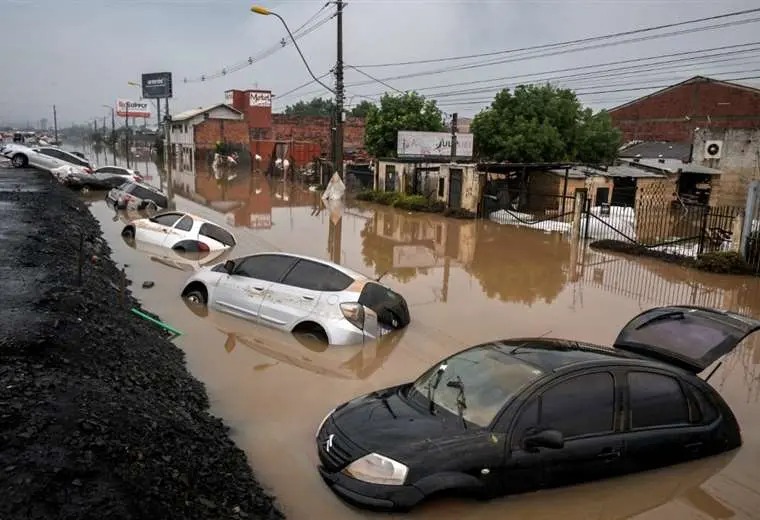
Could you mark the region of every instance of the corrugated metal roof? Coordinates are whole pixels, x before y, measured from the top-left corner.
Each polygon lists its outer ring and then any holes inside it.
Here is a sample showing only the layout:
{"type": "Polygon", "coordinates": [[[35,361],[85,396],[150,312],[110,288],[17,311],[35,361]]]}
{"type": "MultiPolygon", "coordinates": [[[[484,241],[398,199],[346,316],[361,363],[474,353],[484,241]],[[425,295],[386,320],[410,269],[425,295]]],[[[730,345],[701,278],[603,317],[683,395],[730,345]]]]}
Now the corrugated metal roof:
{"type": "MultiPolygon", "coordinates": [[[[568,178],[580,179],[584,179],[588,176],[587,172],[578,168],[568,168],[568,178]]],[[[551,169],[546,171],[550,173],[564,178],[565,174],[565,169],[551,169]]]]}
{"type": "Polygon", "coordinates": [[[662,172],[672,173],[676,173],[680,170],[684,163],[680,160],[672,159],[640,159],[634,160],[630,158],[621,159],[621,163],[634,167],[643,169],[644,168],[656,169],[662,172]]]}
{"type": "Polygon", "coordinates": [[[681,171],[685,173],[690,173],[712,175],[721,175],[723,172],[720,170],[697,164],[693,163],[687,163],[682,166],[681,171]]]}
{"type": "Polygon", "coordinates": [[[685,142],[655,142],[651,141],[634,144],[618,152],[620,157],[639,157],[645,159],[656,159],[661,157],[667,159],[689,160],[691,150],[691,143],[685,142]]]}
{"type": "Polygon", "coordinates": [[[183,121],[220,107],[223,107],[232,111],[238,114],[242,114],[243,113],[231,106],[222,103],[217,104],[205,107],[199,107],[195,109],[191,109],[171,116],[173,121],[183,121]]]}
{"type": "Polygon", "coordinates": [[[625,165],[612,166],[608,167],[606,172],[602,172],[602,174],[611,177],[649,178],[663,178],[667,177],[663,174],[653,172],[637,167],[623,164],[625,165]]]}

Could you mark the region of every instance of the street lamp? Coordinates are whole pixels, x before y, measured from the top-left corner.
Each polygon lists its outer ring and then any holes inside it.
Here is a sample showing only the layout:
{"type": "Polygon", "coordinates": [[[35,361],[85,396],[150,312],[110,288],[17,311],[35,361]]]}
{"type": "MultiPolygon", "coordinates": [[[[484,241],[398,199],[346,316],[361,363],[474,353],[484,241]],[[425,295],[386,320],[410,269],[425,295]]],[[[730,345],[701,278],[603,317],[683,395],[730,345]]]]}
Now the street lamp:
{"type": "Polygon", "coordinates": [[[343,169],[343,97],[344,93],[343,80],[342,37],[342,13],[344,5],[343,0],[337,0],[337,27],[338,31],[337,40],[337,58],[335,70],[336,76],[336,88],[334,89],[328,86],[317,77],[315,76],[310,67],[286,22],[279,14],[268,9],[262,6],[255,5],[250,9],[253,13],[265,16],[274,16],[280,20],[299,54],[308,72],[315,81],[335,96],[335,103],[337,115],[335,138],[335,157],[334,163],[340,177],[342,177],[343,169]]]}

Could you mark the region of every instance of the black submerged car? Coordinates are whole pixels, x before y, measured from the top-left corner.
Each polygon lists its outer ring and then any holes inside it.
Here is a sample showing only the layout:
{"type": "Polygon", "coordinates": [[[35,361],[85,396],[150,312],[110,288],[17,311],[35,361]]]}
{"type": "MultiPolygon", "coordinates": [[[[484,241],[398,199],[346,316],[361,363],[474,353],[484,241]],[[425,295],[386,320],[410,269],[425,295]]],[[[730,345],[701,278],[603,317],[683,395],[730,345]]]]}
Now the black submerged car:
{"type": "Polygon", "coordinates": [[[380,509],[408,509],[433,493],[452,492],[488,497],[580,482],[659,467],[731,450],[741,445],[740,427],[728,405],[708,383],[697,376],[760,327],[760,321],[734,313],[689,306],[653,308],[637,316],[623,328],[612,349],[558,338],[512,339],[475,346],[441,361],[414,382],[378,391],[341,405],[327,415],[316,432],[321,475],[334,492],[353,504],[380,509]]]}

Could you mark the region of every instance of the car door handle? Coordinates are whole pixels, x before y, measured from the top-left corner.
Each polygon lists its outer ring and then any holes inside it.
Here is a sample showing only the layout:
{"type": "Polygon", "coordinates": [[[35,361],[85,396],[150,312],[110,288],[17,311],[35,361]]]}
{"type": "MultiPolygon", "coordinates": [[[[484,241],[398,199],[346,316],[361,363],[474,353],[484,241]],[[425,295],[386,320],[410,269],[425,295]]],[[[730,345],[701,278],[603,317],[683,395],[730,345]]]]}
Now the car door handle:
{"type": "Polygon", "coordinates": [[[703,446],[703,442],[699,441],[689,443],[685,445],[685,448],[689,451],[698,451],[703,446]]]}
{"type": "Polygon", "coordinates": [[[309,301],[315,300],[313,296],[309,296],[305,295],[301,297],[303,298],[302,299],[309,301]]]}
{"type": "Polygon", "coordinates": [[[597,458],[605,460],[613,460],[618,458],[622,455],[619,449],[606,448],[608,449],[605,449],[597,455],[597,458]]]}
{"type": "Polygon", "coordinates": [[[253,288],[255,291],[260,292],[264,290],[266,288],[262,287],[253,287],[253,288]]]}

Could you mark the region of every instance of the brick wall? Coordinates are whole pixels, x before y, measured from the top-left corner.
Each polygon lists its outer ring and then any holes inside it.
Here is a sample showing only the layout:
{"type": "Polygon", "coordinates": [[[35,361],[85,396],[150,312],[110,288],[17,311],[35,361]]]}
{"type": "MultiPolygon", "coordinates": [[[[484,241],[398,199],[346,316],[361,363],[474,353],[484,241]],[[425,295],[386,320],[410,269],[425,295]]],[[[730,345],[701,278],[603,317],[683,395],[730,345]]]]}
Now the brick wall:
{"type": "Polygon", "coordinates": [[[613,122],[623,133],[623,140],[674,141],[692,141],[692,130],[698,127],[741,128],[760,128],[760,91],[751,88],[710,80],[706,78],[696,78],[666,90],[630,103],[610,112],[613,122]]]}
{"type": "MultiPolygon", "coordinates": [[[[324,152],[328,152],[330,148],[332,123],[331,118],[318,116],[289,116],[282,114],[273,114],[272,121],[273,139],[278,140],[310,141],[319,143],[324,152]]],[[[344,147],[351,148],[364,148],[364,118],[348,117],[344,124],[344,147]]]]}
{"type": "Polygon", "coordinates": [[[210,119],[200,123],[194,127],[194,140],[196,148],[214,148],[217,141],[224,141],[241,145],[248,149],[250,141],[248,125],[245,121],[210,119]]]}
{"type": "Polygon", "coordinates": [[[722,129],[706,128],[695,132],[693,146],[693,162],[723,171],[721,175],[713,176],[712,183],[711,204],[721,206],[743,206],[746,201],[746,196],[750,181],[760,178],[760,129],[722,129]],[[705,157],[706,141],[723,141],[721,157],[717,159],[705,157]]]}

